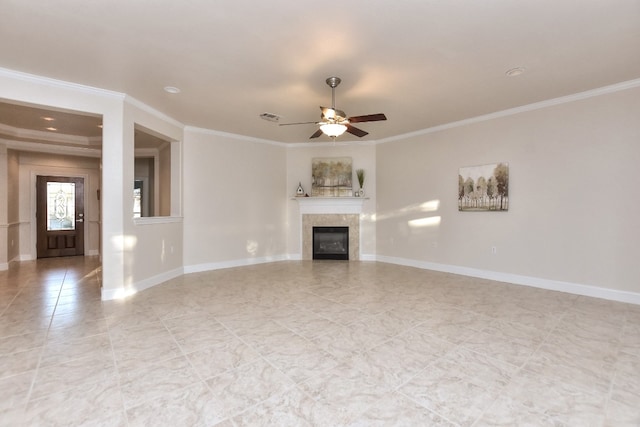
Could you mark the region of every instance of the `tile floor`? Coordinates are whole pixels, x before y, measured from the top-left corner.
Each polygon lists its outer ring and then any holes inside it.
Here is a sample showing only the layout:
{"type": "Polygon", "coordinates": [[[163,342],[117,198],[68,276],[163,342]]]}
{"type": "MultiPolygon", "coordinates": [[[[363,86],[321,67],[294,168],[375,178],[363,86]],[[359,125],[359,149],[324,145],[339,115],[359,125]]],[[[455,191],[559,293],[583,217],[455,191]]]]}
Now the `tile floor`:
{"type": "Polygon", "coordinates": [[[97,260],[89,257],[33,261],[12,265],[9,271],[0,272],[0,426],[139,426],[252,426],[257,425],[290,426],[517,426],[640,426],[640,306],[638,306],[374,262],[283,262],[186,275],[120,301],[101,302],[97,260]]]}

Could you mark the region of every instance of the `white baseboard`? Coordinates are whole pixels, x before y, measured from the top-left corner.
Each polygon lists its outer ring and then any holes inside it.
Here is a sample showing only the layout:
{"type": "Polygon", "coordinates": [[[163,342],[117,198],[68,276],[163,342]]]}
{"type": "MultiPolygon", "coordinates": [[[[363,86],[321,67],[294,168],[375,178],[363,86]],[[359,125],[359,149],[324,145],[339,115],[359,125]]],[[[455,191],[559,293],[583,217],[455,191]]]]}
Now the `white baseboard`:
{"type": "Polygon", "coordinates": [[[219,262],[199,264],[196,265],[184,266],[184,274],[229,268],[253,265],[274,262],[290,260],[290,255],[279,255],[279,256],[255,258],[239,259],[219,262]]]}
{"type": "MultiPolygon", "coordinates": [[[[365,254],[361,255],[361,261],[366,262],[375,261],[455,274],[544,289],[640,305],[640,293],[631,292],[574,283],[479,269],[402,258],[365,254]]],[[[291,260],[301,260],[301,254],[286,254],[278,256],[241,259],[187,266],[166,272],[138,282],[130,286],[112,289],[102,289],[102,300],[119,299],[151,287],[184,274],[194,273],[222,269],[291,260]]]]}
{"type": "Polygon", "coordinates": [[[177,268],[137,282],[129,286],[123,287],[105,289],[103,286],[101,293],[101,298],[103,301],[123,298],[167,281],[184,274],[184,268],[177,268]]]}
{"type": "Polygon", "coordinates": [[[377,256],[376,260],[382,262],[462,275],[503,282],[574,294],[633,304],[640,305],[640,294],[637,293],[568,282],[540,278],[486,270],[443,264],[401,258],[382,256],[377,256]]]}
{"type": "Polygon", "coordinates": [[[99,250],[95,249],[91,250],[86,251],[85,256],[98,256],[99,254],[99,250]]]}

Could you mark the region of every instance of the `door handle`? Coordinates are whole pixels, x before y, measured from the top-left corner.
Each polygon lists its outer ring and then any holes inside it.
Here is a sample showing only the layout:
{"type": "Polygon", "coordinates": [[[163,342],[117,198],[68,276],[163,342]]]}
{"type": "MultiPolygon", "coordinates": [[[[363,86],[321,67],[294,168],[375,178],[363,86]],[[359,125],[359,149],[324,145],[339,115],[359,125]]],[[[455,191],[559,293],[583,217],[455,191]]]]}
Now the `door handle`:
{"type": "Polygon", "coordinates": [[[80,223],[84,222],[84,219],[80,218],[81,219],[76,219],[77,224],[78,223],[80,223]]]}

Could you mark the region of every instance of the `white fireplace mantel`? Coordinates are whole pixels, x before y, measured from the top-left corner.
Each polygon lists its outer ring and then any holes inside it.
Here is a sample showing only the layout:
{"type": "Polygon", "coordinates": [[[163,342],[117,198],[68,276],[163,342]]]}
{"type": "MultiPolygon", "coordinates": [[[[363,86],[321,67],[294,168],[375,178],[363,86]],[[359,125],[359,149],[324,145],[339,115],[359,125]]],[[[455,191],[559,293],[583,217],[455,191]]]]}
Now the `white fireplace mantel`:
{"type": "Polygon", "coordinates": [[[361,214],[364,201],[369,199],[365,197],[297,197],[293,198],[298,202],[301,215],[308,214],[361,214]]]}

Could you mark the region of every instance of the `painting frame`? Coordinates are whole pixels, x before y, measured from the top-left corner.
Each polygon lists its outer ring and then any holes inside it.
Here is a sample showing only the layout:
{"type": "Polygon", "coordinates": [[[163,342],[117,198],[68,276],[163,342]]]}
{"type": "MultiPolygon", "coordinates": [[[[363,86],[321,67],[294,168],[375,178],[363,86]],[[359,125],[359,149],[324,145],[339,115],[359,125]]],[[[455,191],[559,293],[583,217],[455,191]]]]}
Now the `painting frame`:
{"type": "Polygon", "coordinates": [[[458,205],[458,210],[462,212],[506,212],[509,208],[509,164],[506,162],[501,162],[482,165],[463,167],[459,168],[458,205]]]}
{"type": "Polygon", "coordinates": [[[353,197],[353,184],[352,157],[319,157],[317,158],[312,158],[312,182],[311,197],[353,197]]]}

